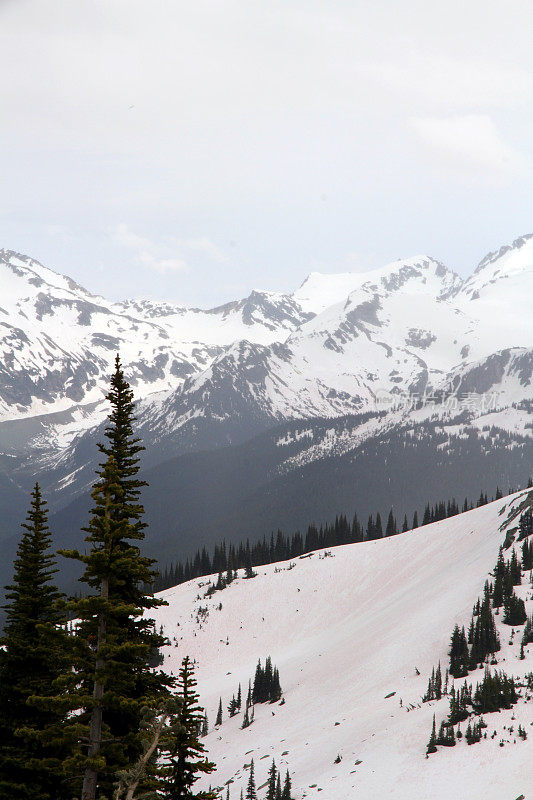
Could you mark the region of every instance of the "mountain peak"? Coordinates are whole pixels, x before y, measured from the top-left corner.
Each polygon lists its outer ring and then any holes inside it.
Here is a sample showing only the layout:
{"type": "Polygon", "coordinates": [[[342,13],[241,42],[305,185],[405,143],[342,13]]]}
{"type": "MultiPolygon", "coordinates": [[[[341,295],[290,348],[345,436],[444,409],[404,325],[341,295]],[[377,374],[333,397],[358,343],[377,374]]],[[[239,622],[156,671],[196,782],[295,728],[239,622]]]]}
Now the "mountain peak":
{"type": "Polygon", "coordinates": [[[54,271],[29,256],[10,249],[0,249],[0,267],[6,267],[17,277],[38,289],[42,289],[46,286],[72,293],[81,294],[85,297],[93,298],[92,294],[69,277],[54,271]]]}
{"type": "Polygon", "coordinates": [[[506,287],[505,292],[515,317],[519,318],[518,309],[523,306],[523,312],[527,315],[531,293],[533,289],[533,234],[529,234],[516,239],[510,245],[506,245],[484,257],[471,277],[465,281],[458,294],[469,300],[477,300],[481,297],[492,297],[492,302],[497,303],[504,283],[506,287]]]}
{"type": "Polygon", "coordinates": [[[529,256],[529,254],[533,251],[533,242],[530,241],[533,239],[533,233],[530,233],[516,239],[509,245],[504,245],[496,251],[490,252],[480,261],[475,271],[476,274],[491,264],[501,259],[514,251],[521,251],[525,246],[529,256]]]}
{"type": "Polygon", "coordinates": [[[405,259],[398,259],[378,268],[361,272],[329,273],[311,272],[292,296],[305,311],[320,313],[328,307],[344,301],[355,291],[362,288],[375,286],[379,290],[393,292],[399,290],[409,281],[419,279],[422,283],[426,283],[429,275],[437,280],[436,290],[438,295],[446,293],[463,281],[456,274],[439,261],[427,255],[421,254],[405,259]]]}

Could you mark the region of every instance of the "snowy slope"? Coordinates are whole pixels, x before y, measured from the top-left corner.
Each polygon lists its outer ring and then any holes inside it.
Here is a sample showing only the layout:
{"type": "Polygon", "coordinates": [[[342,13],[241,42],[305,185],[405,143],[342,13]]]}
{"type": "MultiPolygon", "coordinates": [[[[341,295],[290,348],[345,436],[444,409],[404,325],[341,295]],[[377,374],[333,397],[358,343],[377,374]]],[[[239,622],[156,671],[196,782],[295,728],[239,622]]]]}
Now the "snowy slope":
{"type": "MultiPolygon", "coordinates": [[[[447,701],[421,704],[431,669],[440,661],[445,666],[450,633],[455,623],[468,624],[472,608],[496,559],[512,514],[526,495],[522,492],[462,515],[390,539],[340,547],[296,560],[292,569],[288,562],[258,568],[254,580],[237,579],[230,587],[204,600],[208,579],[196,580],[161,594],[170,605],[158,611],[157,618],[174,644],[166,652],[166,667],[176,671],[185,654],[196,660],[199,689],[211,726],[205,742],[218,769],[211,781],[219,786],[230,782],[233,800],[247,781],[247,765],[254,759],[258,786],[263,784],[273,757],[281,770],[290,769],[295,798],[320,797],[324,800],[391,798],[398,800],[498,800],[532,796],[531,748],[533,704],[520,700],[514,711],[485,715],[489,734],[496,729],[498,735],[469,748],[464,741],[424,758],[434,712],[440,721],[447,714],[447,701]],[[269,655],[279,669],[285,704],[256,706],[254,724],[241,731],[242,713],[229,720],[225,707],[241,682],[244,693],[258,661],[269,655]],[[503,729],[521,723],[530,737],[525,743],[503,729]],[[220,695],[225,708],[222,727],[212,728],[220,695]]],[[[528,646],[525,661],[518,660],[520,635],[509,645],[509,628],[498,623],[502,642],[501,665],[516,677],[533,670],[533,646],[528,646]]],[[[533,610],[530,585],[519,587],[529,613],[533,610]]],[[[480,680],[479,670],[468,679],[480,680]]]]}

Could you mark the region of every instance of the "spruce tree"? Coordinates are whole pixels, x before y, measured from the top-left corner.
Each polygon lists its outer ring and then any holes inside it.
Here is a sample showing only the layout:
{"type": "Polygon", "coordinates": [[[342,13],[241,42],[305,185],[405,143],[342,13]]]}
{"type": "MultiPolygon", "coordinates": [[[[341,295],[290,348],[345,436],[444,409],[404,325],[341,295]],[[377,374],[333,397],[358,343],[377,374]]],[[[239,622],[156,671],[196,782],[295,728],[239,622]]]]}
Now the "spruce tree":
{"type": "Polygon", "coordinates": [[[436,742],[437,742],[436,731],[436,726],[435,715],[433,715],[433,719],[432,730],[429,742],[428,743],[426,752],[426,756],[433,753],[437,751],[436,742]]]}
{"type": "Polygon", "coordinates": [[[63,782],[62,763],[68,752],[68,742],[57,738],[53,729],[63,721],[63,711],[34,705],[32,698],[36,696],[52,696],[54,683],[66,667],[62,645],[61,617],[58,608],[59,593],[51,580],[57,571],[54,558],[50,550],[51,536],[47,523],[47,509],[37,482],[31,495],[31,502],[14,563],[13,583],[6,588],[6,619],[0,654],[0,796],[14,800],[30,798],[37,800],[60,800],[71,796],[63,782]]]}
{"type": "Polygon", "coordinates": [[[521,625],[527,621],[527,615],[524,602],[522,599],[517,597],[513,591],[504,601],[504,616],[503,623],[510,625],[521,625]]]}
{"type": "Polygon", "coordinates": [[[283,791],[281,796],[282,800],[292,800],[292,787],[289,772],[287,769],[284,782],[283,791]]]}
{"type": "Polygon", "coordinates": [[[74,672],[68,694],[74,715],[70,723],[81,741],[89,744],[65,764],[68,771],[83,775],[82,800],[94,800],[98,792],[111,797],[115,774],[138,760],[142,753],[142,717],[145,706],[157,704],[167,697],[172,680],[162,672],[149,668],[153,655],[165,642],[165,638],[155,632],[153,621],[145,613],[165,603],[149,594],[146,589],[154,580],[154,561],[141,555],[139,545],[145,535],[140,492],[145,483],[138,478],[139,454],[143,448],[133,432],[134,418],[133,392],[126,381],[117,355],[108,398],[112,408],[105,434],[107,443],[97,445],[104,459],[100,467],[92,495],[94,504],[86,531],[89,548],[87,554],[74,550],[61,552],[64,556],[81,562],[85,568],[81,580],[89,587],[90,595],[70,601],[70,610],[79,621],[73,641],[74,672]]]}
{"type": "Polygon", "coordinates": [[[274,759],[273,761],[268,774],[268,783],[267,792],[265,800],[275,800],[276,790],[276,786],[277,770],[274,759]]]}
{"type": "Polygon", "coordinates": [[[449,673],[456,678],[468,675],[469,657],[469,653],[467,641],[464,629],[460,629],[456,624],[452,635],[449,654],[450,658],[450,662],[449,673]]]}
{"type": "Polygon", "coordinates": [[[194,791],[193,786],[201,777],[214,771],[215,765],[205,757],[206,750],[199,738],[199,732],[203,717],[203,710],[198,704],[199,697],[196,691],[196,682],[189,658],[185,657],[182,662],[177,685],[177,693],[173,701],[173,710],[168,727],[163,736],[159,750],[162,760],[162,765],[159,769],[158,784],[158,796],[167,800],[182,800],[182,798],[196,798],[200,800],[215,800],[217,793],[212,791],[194,791]]]}
{"type": "Polygon", "coordinates": [[[245,796],[246,800],[257,800],[256,787],[255,781],[254,766],[254,762],[252,758],[250,766],[249,778],[248,782],[245,796]]]}
{"type": "Polygon", "coordinates": [[[215,725],[216,726],[218,726],[222,724],[222,701],[220,697],[219,701],[219,705],[216,718],[215,725]]]}

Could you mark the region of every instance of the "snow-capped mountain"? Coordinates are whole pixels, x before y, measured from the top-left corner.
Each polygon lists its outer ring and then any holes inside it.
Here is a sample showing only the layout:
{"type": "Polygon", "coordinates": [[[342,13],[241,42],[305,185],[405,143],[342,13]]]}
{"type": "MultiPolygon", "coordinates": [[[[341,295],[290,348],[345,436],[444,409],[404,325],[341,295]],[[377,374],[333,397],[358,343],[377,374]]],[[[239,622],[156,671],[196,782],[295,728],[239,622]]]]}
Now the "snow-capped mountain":
{"type": "MultiPolygon", "coordinates": [[[[166,502],[150,493],[147,503],[159,537],[174,553],[202,531],[207,538],[233,531],[235,536],[254,523],[260,535],[280,525],[299,526],[356,508],[367,513],[371,499],[410,513],[430,496],[454,494],[466,483],[470,494],[518,484],[531,475],[533,323],[529,308],[533,292],[533,236],[523,237],[484,259],[466,281],[427,255],[399,260],[371,272],[333,275],[311,274],[292,295],[253,291],[247,298],[210,310],[183,308],[153,301],[109,302],[24,256],[3,250],[0,259],[0,471],[6,486],[25,494],[38,473],[55,511],[87,494],[97,461],[96,445],[108,409],[104,397],[115,354],[118,350],[138,402],[138,430],[147,448],[143,461],[151,479],[162,484],[175,475],[176,488],[166,486],[166,502]],[[421,500],[414,482],[394,481],[389,467],[408,452],[411,473],[424,469],[428,490],[421,500]],[[189,509],[177,531],[178,503],[189,509]],[[183,473],[197,476],[194,492],[183,473]],[[219,461],[214,448],[226,448],[219,461]]],[[[81,507],[72,517],[57,520],[58,529],[72,529],[82,513],[81,507]]]]}
{"type": "Polygon", "coordinates": [[[396,262],[374,273],[354,276],[333,276],[330,294],[325,291],[326,276],[312,275],[293,296],[305,298],[306,309],[315,308],[318,312],[284,340],[264,347],[241,341],[219,355],[205,372],[190,377],[158,406],[147,410],[151,428],[192,445],[190,430],[205,443],[207,432],[219,442],[239,440],[238,427],[245,438],[251,430],[293,419],[309,419],[358,413],[426,398],[430,394],[488,394],[494,408],[531,398],[530,348],[533,341],[533,318],[526,313],[527,298],[533,296],[533,240],[523,238],[503,254],[506,270],[496,259],[481,265],[473,279],[464,282],[438,262],[424,257],[396,262]],[[319,311],[321,299],[329,299],[349,287],[349,295],[319,311]],[[514,366],[507,364],[512,351],[514,366]]]}
{"type": "MultiPolygon", "coordinates": [[[[207,311],[181,308],[147,301],[114,303],[92,295],[69,278],[56,274],[31,258],[3,249],[0,253],[0,421],[50,413],[101,402],[115,352],[120,352],[129,380],[141,398],[151,393],[176,388],[189,376],[201,372],[232,342],[245,338],[265,344],[283,339],[309,317],[291,298],[271,293],[254,292],[246,299],[207,311]]],[[[103,416],[94,410],[93,420],[103,416]]]]}
{"type": "MultiPolygon", "coordinates": [[[[388,539],[338,547],[281,563],[258,567],[252,580],[240,576],[226,588],[207,597],[206,590],[217,575],[195,580],[161,593],[168,605],[157,611],[157,620],[172,644],[165,651],[165,668],[177,673],[184,655],[195,661],[201,703],[206,709],[210,727],[204,742],[218,769],[204,781],[229,792],[230,800],[237,800],[246,787],[253,758],[257,786],[264,786],[273,758],[283,777],[289,769],[295,798],[378,798],[448,800],[452,798],[528,798],[533,787],[530,758],[533,718],[532,689],[525,676],[533,671],[533,647],[527,644],[520,659],[522,627],[503,624],[503,613],[496,617],[501,646],[494,669],[502,669],[520,683],[518,703],[508,710],[484,714],[487,738],[470,747],[464,738],[468,722],[461,723],[463,738],[425,758],[434,713],[438,724],[449,714],[449,696],[422,703],[432,671],[440,661],[444,681],[451,632],[456,624],[468,628],[472,610],[497,561],[499,549],[517,525],[518,514],[533,498],[523,492],[463,514],[388,539]],[[283,702],[255,704],[253,724],[243,729],[244,708],[230,719],[226,707],[241,683],[244,700],[259,659],[264,665],[267,655],[279,670],[283,702]],[[223,710],[223,724],[214,726],[220,697],[223,710]],[[526,730],[526,742],[518,734],[519,726],[526,730]]],[[[527,572],[516,592],[525,602],[528,615],[533,612],[533,598],[527,572]]],[[[484,676],[480,667],[465,678],[474,687],[484,676]]],[[[447,688],[459,690],[465,679],[451,679],[447,688]]]]}
{"type": "Polygon", "coordinates": [[[114,352],[120,350],[128,378],[140,399],[157,392],[169,392],[165,402],[159,396],[147,414],[155,421],[159,406],[166,419],[163,429],[178,428],[193,417],[214,417],[219,421],[235,416],[236,397],[247,397],[253,417],[270,421],[338,415],[369,409],[381,393],[407,397],[446,382],[455,370],[505,349],[532,346],[533,326],[527,306],[533,291],[533,239],[524,237],[484,259],[472,277],[464,281],[433,259],[423,256],[397,261],[373,272],[338,275],[312,274],[292,296],[254,292],[246,299],[205,311],[146,301],[107,302],[25,256],[2,250],[2,371],[0,402],[4,420],[53,412],[101,401],[114,352]]]}

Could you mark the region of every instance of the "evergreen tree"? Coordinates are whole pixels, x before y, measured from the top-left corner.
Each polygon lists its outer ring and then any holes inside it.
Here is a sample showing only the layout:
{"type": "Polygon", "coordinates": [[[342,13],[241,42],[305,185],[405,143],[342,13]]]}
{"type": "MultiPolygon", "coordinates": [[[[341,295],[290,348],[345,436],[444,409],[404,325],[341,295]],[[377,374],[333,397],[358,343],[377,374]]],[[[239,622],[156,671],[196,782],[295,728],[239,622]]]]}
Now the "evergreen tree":
{"type": "Polygon", "coordinates": [[[58,609],[59,593],[51,581],[57,570],[50,549],[51,537],[47,522],[46,502],[42,498],[40,488],[37,482],[31,495],[31,502],[14,563],[13,583],[6,588],[6,619],[0,654],[0,796],[14,800],[33,798],[37,800],[60,800],[71,796],[63,782],[62,763],[69,751],[68,743],[55,735],[54,728],[63,722],[63,713],[57,709],[37,706],[30,701],[35,696],[51,697],[53,686],[65,665],[62,645],[61,618],[58,609]]]}
{"type": "Polygon", "coordinates": [[[170,800],[182,800],[182,798],[196,798],[200,800],[215,800],[218,796],[216,792],[210,791],[194,792],[194,783],[204,775],[213,772],[216,766],[205,757],[206,749],[199,739],[199,731],[203,717],[203,710],[198,704],[199,697],[196,691],[196,682],[189,658],[185,657],[182,662],[177,685],[177,693],[172,705],[173,710],[168,727],[163,736],[159,750],[162,760],[162,765],[159,769],[158,784],[158,796],[170,800]]]}
{"type": "Polygon", "coordinates": [[[248,540],[246,544],[245,567],[245,577],[248,579],[255,577],[256,574],[253,569],[251,557],[251,552],[249,542],[248,540]]]}
{"type": "Polygon", "coordinates": [[[450,707],[448,719],[448,724],[453,725],[467,719],[469,715],[469,708],[472,704],[472,691],[465,681],[464,685],[457,691],[453,685],[450,695],[450,707]]]}
{"type": "Polygon", "coordinates": [[[522,647],[528,644],[533,642],[533,614],[527,618],[523,633],[522,642],[522,647]]]}
{"type": "Polygon", "coordinates": [[[437,751],[437,747],[436,745],[437,741],[436,732],[436,728],[435,715],[433,715],[433,719],[432,730],[429,742],[428,743],[426,752],[426,756],[433,753],[437,751]]]}
{"type": "Polygon", "coordinates": [[[292,787],[289,772],[287,769],[284,784],[283,790],[281,800],[292,800],[292,787]]]}
{"type": "Polygon", "coordinates": [[[477,714],[487,713],[510,708],[518,701],[514,680],[502,672],[497,672],[491,673],[487,666],[482,682],[477,684],[472,700],[472,704],[477,714]]]}
{"type": "Polygon", "coordinates": [[[219,704],[215,724],[215,726],[220,726],[222,723],[222,701],[220,697],[219,704]]]}
{"type": "Polygon", "coordinates": [[[152,708],[146,708],[143,713],[142,725],[143,733],[143,751],[137,762],[116,774],[116,787],[112,800],[132,800],[136,795],[138,786],[143,780],[157,753],[163,734],[168,727],[168,723],[172,716],[175,700],[170,698],[160,705],[152,708]]]}
{"type": "Polygon", "coordinates": [[[503,623],[510,625],[520,625],[527,621],[527,617],[524,601],[513,593],[504,599],[504,614],[503,623]]]}
{"type": "Polygon", "coordinates": [[[533,540],[529,539],[524,541],[522,547],[522,567],[524,571],[533,569],[533,540]]]}
{"type": "Polygon", "coordinates": [[[501,547],[500,549],[498,559],[494,571],[494,581],[492,597],[492,603],[494,608],[502,607],[507,585],[507,567],[501,547]]]}
{"type": "Polygon", "coordinates": [[[237,700],[234,695],[233,695],[227,709],[230,717],[231,717],[235,716],[238,712],[238,704],[237,700]]]}
{"type": "Polygon", "coordinates": [[[277,779],[275,800],[282,800],[282,796],[281,779],[280,774],[278,771],[277,779]]]}
{"type": "Polygon", "coordinates": [[[246,800],[257,800],[256,788],[254,770],[254,763],[253,758],[250,765],[249,779],[248,782],[245,796],[246,800]]]}
{"type": "Polygon", "coordinates": [[[273,668],[270,656],[268,656],[265,663],[265,667],[262,668],[260,660],[257,665],[255,674],[251,699],[253,703],[277,702],[281,698],[282,692],[279,676],[279,672],[277,668],[273,668]]]}
{"type": "Polygon", "coordinates": [[[276,800],[275,796],[276,794],[276,785],[277,771],[274,759],[268,773],[268,785],[267,792],[265,800],[276,800]]]}
{"type": "Polygon", "coordinates": [[[521,515],[519,525],[519,540],[523,539],[533,534],[533,514],[530,508],[521,515]]]}
{"type": "Polygon", "coordinates": [[[511,580],[513,586],[520,585],[521,583],[521,566],[517,556],[516,550],[513,548],[512,556],[509,567],[511,580]]]}
{"type": "Polygon", "coordinates": [[[469,656],[469,652],[464,627],[462,630],[456,625],[452,635],[449,654],[450,658],[450,663],[449,672],[454,678],[463,677],[468,674],[469,656]]]}
{"type": "Polygon", "coordinates": [[[482,603],[478,600],[473,612],[472,622],[469,631],[469,641],[471,645],[469,664],[469,669],[474,669],[487,658],[488,655],[493,654],[500,650],[500,643],[491,607],[490,598],[490,589],[487,582],[485,586],[484,598],[482,603]]]}
{"type": "Polygon", "coordinates": [[[144,538],[146,525],[142,520],[144,510],[139,500],[141,487],[146,484],[138,478],[139,453],[144,449],[133,433],[134,415],[133,392],[126,381],[117,355],[108,398],[112,408],[104,434],[108,443],[97,445],[104,459],[92,495],[94,503],[85,541],[91,546],[86,554],[77,550],[63,551],[63,555],[81,562],[85,568],[82,580],[93,593],[85,597],[72,599],[69,604],[71,613],[79,620],[73,639],[73,671],[67,697],[75,714],[70,718],[70,726],[81,742],[88,741],[85,752],[78,752],[64,766],[73,775],[83,774],[82,800],[94,800],[98,792],[111,797],[114,775],[139,759],[142,753],[142,717],[144,708],[167,697],[172,680],[162,672],[150,669],[152,656],[166,640],[155,632],[153,621],[144,613],[165,604],[147,593],[146,589],[154,580],[153,560],[142,556],[138,545],[144,538]]]}

